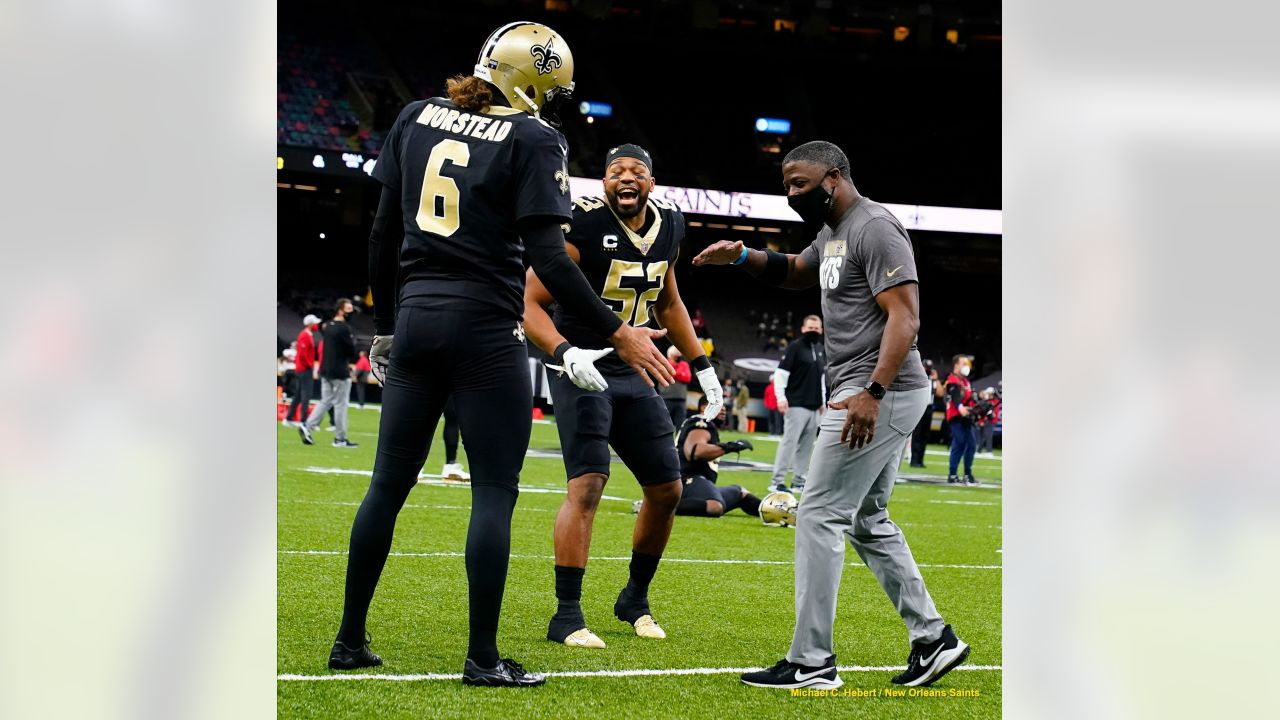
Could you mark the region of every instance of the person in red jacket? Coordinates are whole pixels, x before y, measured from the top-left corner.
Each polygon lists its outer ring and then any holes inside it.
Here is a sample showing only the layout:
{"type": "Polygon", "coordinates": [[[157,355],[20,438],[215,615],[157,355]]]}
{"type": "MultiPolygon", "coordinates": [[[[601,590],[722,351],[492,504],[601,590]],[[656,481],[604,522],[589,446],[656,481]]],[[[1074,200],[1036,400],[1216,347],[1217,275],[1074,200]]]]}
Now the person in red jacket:
{"type": "Polygon", "coordinates": [[[288,426],[305,421],[308,414],[314,381],[318,376],[318,354],[313,334],[319,327],[321,319],[313,314],[308,314],[303,320],[303,327],[296,339],[295,373],[297,386],[283,424],[288,426]]]}
{"type": "Polygon", "coordinates": [[[973,485],[977,484],[972,474],[972,465],[976,448],[976,435],[974,425],[970,417],[970,409],[974,404],[974,396],[968,378],[972,365],[971,357],[964,355],[956,355],[953,359],[953,369],[946,381],[946,420],[951,430],[951,438],[948,483],[973,485]],[[964,462],[964,475],[963,480],[956,475],[961,458],[964,462]]]}
{"type": "Polygon", "coordinates": [[[764,402],[768,415],[768,430],[770,435],[782,436],[784,419],[782,414],[779,410],[773,376],[769,382],[766,386],[764,397],[764,402]]]}
{"type": "Polygon", "coordinates": [[[670,385],[660,390],[660,394],[668,410],[674,427],[678,430],[682,425],[687,414],[688,390],[688,385],[692,380],[692,372],[690,364],[681,356],[678,349],[673,345],[667,350],[667,357],[674,369],[673,375],[674,379],[670,385]]]}
{"type": "Polygon", "coordinates": [[[358,406],[363,408],[365,403],[365,394],[367,382],[371,369],[370,362],[365,351],[360,351],[358,359],[353,368],[353,376],[356,389],[358,406]]]}

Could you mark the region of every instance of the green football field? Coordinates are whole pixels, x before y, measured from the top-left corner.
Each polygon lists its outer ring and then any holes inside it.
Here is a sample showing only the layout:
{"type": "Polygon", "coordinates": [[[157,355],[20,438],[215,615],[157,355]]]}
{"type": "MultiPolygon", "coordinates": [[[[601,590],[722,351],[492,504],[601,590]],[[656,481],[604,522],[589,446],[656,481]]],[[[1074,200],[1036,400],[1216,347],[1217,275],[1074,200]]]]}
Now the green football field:
{"type": "MultiPolygon", "coordinates": [[[[803,697],[741,685],[737,675],[744,669],[772,665],[787,652],[793,625],[793,529],[766,527],[737,510],[721,519],[677,518],[670,544],[650,591],[651,606],[669,638],[645,641],[611,615],[612,603],[626,579],[638,486],[627,470],[617,463],[595,521],[591,562],[583,585],[583,608],[591,628],[609,645],[605,650],[570,649],[545,640],[546,624],[554,608],[552,525],[565,485],[554,424],[535,423],[530,447],[552,457],[527,457],[513,527],[511,562],[499,640],[501,653],[550,676],[545,686],[531,689],[477,689],[460,683],[467,633],[466,582],[462,553],[470,502],[468,487],[424,476],[399,517],[393,548],[372,606],[368,626],[384,666],[352,673],[330,672],[325,662],[341,616],[345,555],[352,518],[370,480],[379,414],[376,409],[351,409],[351,437],[360,449],[333,449],[331,433],[318,432],[316,446],[303,446],[294,429],[278,427],[278,714],[287,718],[588,717],[864,717],[868,718],[999,717],[1001,710],[1001,459],[976,460],[977,488],[924,482],[899,482],[889,511],[902,526],[940,612],[973,649],[967,662],[934,685],[930,696],[897,696],[889,679],[904,666],[909,649],[905,627],[875,580],[849,547],[836,624],[836,652],[845,686],[828,697],[803,697]]],[[[738,483],[761,496],[769,478],[765,471],[722,471],[721,484],[738,483]]],[[[750,436],[757,448],[742,460],[771,463],[777,444],[761,434],[750,436]]],[[[931,445],[924,473],[946,475],[945,447],[931,445]]],[[[423,473],[439,473],[444,451],[438,436],[423,473]]]]}

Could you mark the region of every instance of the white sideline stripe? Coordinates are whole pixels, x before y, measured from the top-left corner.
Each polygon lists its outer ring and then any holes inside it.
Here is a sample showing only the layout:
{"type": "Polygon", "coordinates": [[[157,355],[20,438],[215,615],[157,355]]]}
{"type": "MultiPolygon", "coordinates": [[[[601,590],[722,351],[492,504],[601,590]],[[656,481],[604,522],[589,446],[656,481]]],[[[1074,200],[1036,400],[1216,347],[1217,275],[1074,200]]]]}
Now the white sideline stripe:
{"type": "MultiPolygon", "coordinates": [[[[280,502],[334,506],[346,506],[357,507],[362,504],[358,502],[328,501],[321,501],[294,499],[284,499],[280,502]]],[[[464,506],[437,504],[416,504],[406,503],[403,507],[407,508],[424,509],[440,509],[463,510],[471,510],[470,506],[464,506]]],[[[522,508],[517,512],[552,512],[552,510],[543,508],[522,508]]]]}
{"type": "MultiPolygon", "coordinates": [[[[754,560],[740,559],[698,559],[662,557],[663,562],[674,563],[750,565],[792,565],[793,561],[754,560]]],[[[1002,565],[933,564],[919,563],[918,567],[927,568],[1001,570],[1002,565]]],[[[442,551],[440,552],[389,552],[390,557],[463,557],[465,553],[442,551]]],[[[278,550],[278,554],[289,555],[337,556],[346,555],[348,551],[326,550],[278,550]]],[[[555,560],[554,556],[511,554],[511,559],[555,560]]],[[[598,557],[592,556],[591,560],[604,561],[631,561],[632,557],[598,557]]],[[[860,562],[849,562],[850,566],[866,567],[860,562]]]]}
{"type": "MultiPolygon", "coordinates": [[[[601,677],[678,676],[727,674],[738,674],[765,669],[757,667],[735,668],[677,668],[549,672],[544,674],[548,677],[590,678],[601,677]]],[[[418,674],[338,674],[324,675],[278,674],[275,679],[282,681],[366,681],[373,680],[402,681],[461,680],[462,674],[440,673],[418,674]]],[[[838,672],[892,672],[905,670],[907,666],[865,666],[850,665],[837,667],[838,672]]],[[[1002,665],[961,665],[952,671],[987,671],[1002,672],[1002,665]]]]}
{"type": "Polygon", "coordinates": [[[999,506],[1000,503],[991,502],[969,501],[941,500],[930,500],[927,502],[934,504],[962,505],[967,506],[999,506]]]}
{"type": "MultiPolygon", "coordinates": [[[[299,469],[305,472],[321,474],[348,475],[368,477],[372,477],[372,471],[355,469],[308,466],[299,469]]],[[[442,487],[463,488],[470,488],[470,482],[442,480],[439,474],[421,473],[419,477],[418,484],[442,487]]],[[[567,494],[567,490],[559,488],[542,487],[520,484],[519,491],[537,494],[567,494]]],[[[605,495],[601,495],[602,499],[632,503],[634,499],[605,495]]]]}
{"type": "MultiPolygon", "coordinates": [[[[987,461],[1002,462],[1003,455],[999,456],[986,457],[975,455],[974,462],[987,461]]],[[[938,456],[949,457],[949,451],[935,450],[926,450],[924,454],[938,456]]]]}
{"type": "MultiPolygon", "coordinates": [[[[352,405],[347,406],[349,411],[360,410],[365,410],[374,411],[381,413],[382,409],[380,404],[370,403],[363,407],[352,405]]],[[[534,419],[531,423],[541,425],[549,425],[554,423],[550,420],[542,419],[534,419]]],[[[376,433],[360,433],[363,434],[372,435],[376,436],[376,433]]]]}
{"type": "MultiPolygon", "coordinates": [[[[901,522],[897,525],[904,527],[921,527],[955,529],[1002,529],[1001,525],[940,524],[928,523],[901,522]]],[[[279,501],[288,503],[356,507],[360,506],[361,502],[333,501],[322,501],[286,498],[279,501]]],[[[470,510],[470,506],[465,506],[438,504],[417,504],[407,503],[402,507],[421,509],[437,509],[470,510]]],[[[554,510],[543,508],[526,508],[519,509],[519,512],[554,512],[554,510]]]]}

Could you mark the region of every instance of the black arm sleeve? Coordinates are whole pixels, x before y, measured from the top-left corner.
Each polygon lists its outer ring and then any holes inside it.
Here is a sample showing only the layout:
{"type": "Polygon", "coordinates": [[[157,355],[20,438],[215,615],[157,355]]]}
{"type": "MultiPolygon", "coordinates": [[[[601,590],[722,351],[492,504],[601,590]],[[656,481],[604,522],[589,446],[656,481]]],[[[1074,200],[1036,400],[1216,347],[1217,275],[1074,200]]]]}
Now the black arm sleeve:
{"type": "Polygon", "coordinates": [[[963,389],[958,385],[952,384],[947,386],[947,396],[956,407],[958,407],[962,404],[963,394],[963,389]]]}
{"type": "Polygon", "coordinates": [[[560,218],[538,216],[520,220],[519,227],[521,236],[524,241],[530,265],[556,301],[591,325],[593,329],[607,338],[613,335],[623,322],[594,292],[578,267],[567,254],[560,218]]]}
{"type": "Polygon", "coordinates": [[[380,336],[390,335],[394,333],[396,305],[398,300],[398,274],[399,256],[404,230],[398,190],[383,186],[369,239],[368,269],[370,286],[373,296],[375,333],[380,336]]]}

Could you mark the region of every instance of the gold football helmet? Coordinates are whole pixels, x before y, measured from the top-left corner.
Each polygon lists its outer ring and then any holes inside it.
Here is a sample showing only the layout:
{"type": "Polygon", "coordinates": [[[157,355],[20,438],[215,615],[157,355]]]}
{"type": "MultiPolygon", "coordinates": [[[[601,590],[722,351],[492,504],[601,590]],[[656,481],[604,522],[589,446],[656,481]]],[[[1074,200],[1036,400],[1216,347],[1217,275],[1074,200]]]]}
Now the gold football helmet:
{"type": "Polygon", "coordinates": [[[767,495],[760,503],[760,516],[764,525],[771,526],[794,527],[796,523],[796,511],[799,503],[793,494],[782,491],[776,491],[767,495]]]}
{"type": "Polygon", "coordinates": [[[531,113],[535,116],[555,122],[555,108],[570,98],[574,88],[573,76],[574,68],[573,56],[565,40],[552,29],[539,23],[525,21],[510,23],[494,31],[484,43],[473,74],[497,87],[513,108],[531,113]]]}

